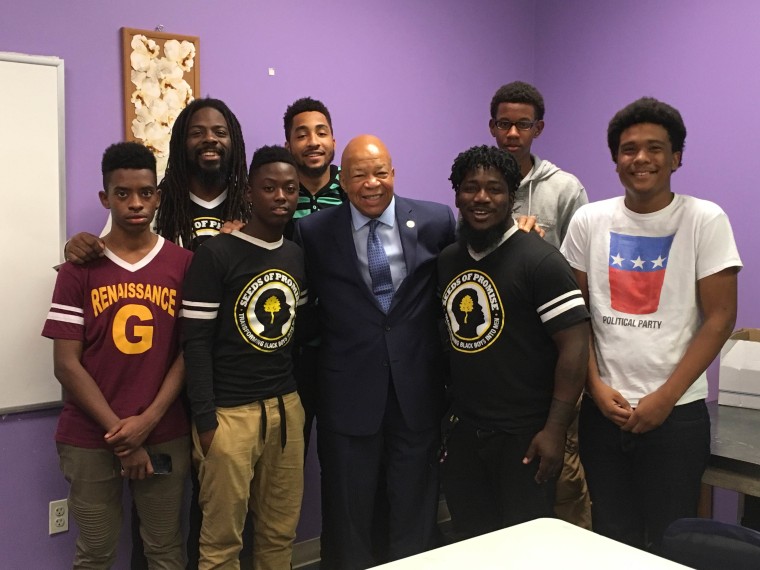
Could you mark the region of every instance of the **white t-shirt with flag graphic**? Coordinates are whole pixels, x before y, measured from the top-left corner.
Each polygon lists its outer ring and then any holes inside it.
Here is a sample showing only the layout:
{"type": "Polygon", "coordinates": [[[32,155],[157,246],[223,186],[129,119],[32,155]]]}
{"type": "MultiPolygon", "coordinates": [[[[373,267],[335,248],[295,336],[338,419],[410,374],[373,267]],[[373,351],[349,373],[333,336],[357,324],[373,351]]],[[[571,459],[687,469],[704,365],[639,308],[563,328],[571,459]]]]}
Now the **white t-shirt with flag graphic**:
{"type": "MultiPolygon", "coordinates": [[[[727,268],[742,266],[728,218],[721,208],[712,202],[677,194],[666,208],[650,214],[638,214],[625,207],[623,196],[589,204],[576,211],[561,249],[572,268],[587,273],[591,316],[600,375],[603,381],[617,390],[635,407],[640,399],[655,390],[667,380],[691,342],[701,323],[697,294],[697,281],[727,268]]],[[[677,403],[684,404],[707,396],[707,380],[703,372],[677,403]]]]}

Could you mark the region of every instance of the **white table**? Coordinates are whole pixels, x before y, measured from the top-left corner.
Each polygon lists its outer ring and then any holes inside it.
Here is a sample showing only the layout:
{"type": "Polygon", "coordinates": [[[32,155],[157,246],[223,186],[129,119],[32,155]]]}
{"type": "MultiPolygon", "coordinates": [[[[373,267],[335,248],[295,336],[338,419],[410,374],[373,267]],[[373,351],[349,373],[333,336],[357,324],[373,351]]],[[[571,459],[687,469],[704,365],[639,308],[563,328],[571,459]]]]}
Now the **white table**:
{"type": "Polygon", "coordinates": [[[544,518],[521,524],[376,567],[377,569],[392,570],[492,570],[514,569],[548,570],[671,570],[688,568],[681,565],[601,536],[557,519],[544,518]]]}

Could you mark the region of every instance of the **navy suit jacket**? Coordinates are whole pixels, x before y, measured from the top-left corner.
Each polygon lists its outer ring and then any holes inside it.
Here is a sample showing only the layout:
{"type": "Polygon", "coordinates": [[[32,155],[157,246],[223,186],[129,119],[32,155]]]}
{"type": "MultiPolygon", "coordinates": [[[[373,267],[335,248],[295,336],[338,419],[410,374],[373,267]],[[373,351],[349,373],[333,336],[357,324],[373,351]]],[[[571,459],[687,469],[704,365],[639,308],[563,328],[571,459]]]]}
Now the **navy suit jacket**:
{"type": "Polygon", "coordinates": [[[407,426],[415,432],[429,428],[439,423],[442,412],[447,362],[443,354],[439,324],[442,312],[436,289],[436,257],[455,237],[455,220],[449,207],[436,203],[406,199],[395,196],[396,220],[408,273],[396,292],[387,316],[361,276],[352,234],[351,215],[348,201],[339,207],[323,210],[299,220],[294,240],[304,248],[310,299],[317,298],[321,339],[319,381],[319,400],[317,415],[320,426],[345,435],[358,436],[376,434],[382,425],[389,385],[392,381],[407,426]]]}

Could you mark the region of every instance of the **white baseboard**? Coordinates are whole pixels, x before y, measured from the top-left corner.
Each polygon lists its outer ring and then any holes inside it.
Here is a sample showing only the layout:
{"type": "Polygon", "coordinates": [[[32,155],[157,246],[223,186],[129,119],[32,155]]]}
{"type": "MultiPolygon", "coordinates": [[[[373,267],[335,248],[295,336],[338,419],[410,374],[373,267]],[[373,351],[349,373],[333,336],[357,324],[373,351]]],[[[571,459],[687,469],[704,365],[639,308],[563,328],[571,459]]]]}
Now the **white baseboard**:
{"type": "Polygon", "coordinates": [[[292,568],[295,569],[300,568],[319,561],[320,559],[320,537],[315,538],[294,544],[292,559],[292,568]]]}

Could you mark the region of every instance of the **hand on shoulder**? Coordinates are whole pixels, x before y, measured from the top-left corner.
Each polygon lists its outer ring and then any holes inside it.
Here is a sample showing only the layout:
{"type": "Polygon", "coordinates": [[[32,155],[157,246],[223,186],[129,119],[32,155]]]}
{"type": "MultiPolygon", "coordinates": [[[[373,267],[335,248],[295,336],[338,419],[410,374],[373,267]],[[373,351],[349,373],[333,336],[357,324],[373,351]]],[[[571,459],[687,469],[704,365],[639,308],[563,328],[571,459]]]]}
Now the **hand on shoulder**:
{"type": "Polygon", "coordinates": [[[80,232],[72,237],[65,246],[64,251],[65,260],[73,263],[79,265],[92,261],[104,256],[105,252],[105,244],[103,240],[91,234],[84,232],[80,232]]]}
{"type": "Polygon", "coordinates": [[[228,234],[234,231],[239,231],[243,229],[246,224],[240,220],[232,220],[230,221],[226,221],[220,230],[220,233],[224,233],[228,234]]]}
{"type": "Polygon", "coordinates": [[[531,216],[521,215],[517,221],[517,225],[518,229],[527,233],[533,231],[537,233],[543,239],[545,235],[545,231],[538,225],[536,216],[530,215],[531,216]]]}

